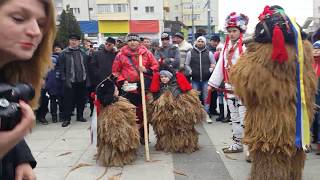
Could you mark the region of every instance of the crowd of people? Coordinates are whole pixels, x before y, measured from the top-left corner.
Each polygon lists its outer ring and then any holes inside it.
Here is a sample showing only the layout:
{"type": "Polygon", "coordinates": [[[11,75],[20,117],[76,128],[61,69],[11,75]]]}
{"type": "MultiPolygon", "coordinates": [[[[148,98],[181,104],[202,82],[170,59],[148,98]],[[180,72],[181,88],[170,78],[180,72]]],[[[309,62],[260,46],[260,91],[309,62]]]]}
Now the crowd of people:
{"type": "Polygon", "coordinates": [[[27,0],[28,4],[17,0],[8,0],[0,3],[0,25],[7,28],[0,30],[0,38],[10,44],[0,45],[1,69],[0,79],[2,83],[14,84],[19,82],[31,84],[35,90],[35,97],[31,102],[17,101],[21,110],[21,120],[14,128],[0,131],[0,179],[36,179],[32,168],[36,167],[36,162],[23,138],[31,129],[36,118],[42,124],[47,124],[46,115],[50,112],[53,123],[61,122],[62,128],[71,125],[72,115],[76,116],[76,121],[85,122],[84,111],[87,104],[91,107],[90,117],[97,111],[97,143],[98,153],[97,158],[104,166],[122,166],[134,161],[139,145],[147,143],[145,136],[149,129],[149,124],[153,127],[156,137],[156,149],[169,152],[191,153],[199,149],[198,134],[195,126],[203,121],[211,124],[214,115],[216,121],[227,122],[231,124],[233,143],[222,149],[224,153],[240,153],[244,151],[244,144],[248,146],[247,159],[252,163],[250,180],[277,179],[301,179],[306,153],[310,148],[310,132],[316,145],[316,154],[320,155],[320,121],[319,112],[320,106],[318,82],[320,73],[320,29],[309,41],[294,19],[289,18],[281,6],[267,6],[259,16],[259,22],[256,26],[255,35],[250,41],[243,39],[250,19],[244,14],[230,13],[225,20],[225,28],[227,32],[224,43],[220,42],[219,35],[207,36],[201,33],[196,33],[195,42],[188,43],[183,33],[177,32],[173,34],[166,32],[161,33],[160,41],[132,33],[116,39],[110,36],[96,51],[91,42],[77,34],[70,34],[67,48],[53,45],[55,34],[54,10],[52,1],[27,0]],[[147,127],[143,126],[144,114],[148,114],[149,121],[147,127]],[[147,103],[146,108],[147,112],[144,112],[144,99],[147,103]],[[39,104],[34,116],[33,109],[39,104]]]}

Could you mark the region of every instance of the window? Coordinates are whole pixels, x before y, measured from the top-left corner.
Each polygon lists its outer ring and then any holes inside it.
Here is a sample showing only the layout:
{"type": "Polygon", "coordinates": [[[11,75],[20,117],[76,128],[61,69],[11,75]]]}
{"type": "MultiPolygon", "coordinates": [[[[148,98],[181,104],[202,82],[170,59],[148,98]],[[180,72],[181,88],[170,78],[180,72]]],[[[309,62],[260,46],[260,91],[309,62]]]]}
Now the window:
{"type": "Polygon", "coordinates": [[[145,8],[145,12],[148,13],[154,13],[154,7],[152,6],[146,6],[145,8]]]}
{"type": "Polygon", "coordinates": [[[112,12],[111,9],[111,5],[109,4],[99,4],[98,7],[98,13],[108,13],[112,12]]]}
{"type": "Polygon", "coordinates": [[[138,7],[134,7],[134,10],[137,11],[138,9],[138,7]]]}
{"type": "Polygon", "coordinates": [[[200,20],[200,14],[194,14],[194,20],[200,20]]]}
{"type": "Polygon", "coordinates": [[[179,21],[179,17],[177,15],[175,18],[175,21],[179,21]]]}
{"type": "Polygon", "coordinates": [[[179,6],[177,5],[175,5],[175,10],[178,10],[179,8],[179,6]]]}
{"type": "Polygon", "coordinates": [[[127,12],[127,5],[125,4],[114,4],[113,7],[114,12],[119,13],[123,12],[127,12]]]}
{"type": "Polygon", "coordinates": [[[70,11],[74,13],[72,14],[80,14],[80,8],[70,8],[70,11]]]}
{"type": "Polygon", "coordinates": [[[93,11],[93,8],[89,8],[89,11],[93,11]]]}
{"type": "Polygon", "coordinates": [[[184,5],[183,3],[183,8],[186,9],[192,9],[192,3],[185,3],[184,5]]]}

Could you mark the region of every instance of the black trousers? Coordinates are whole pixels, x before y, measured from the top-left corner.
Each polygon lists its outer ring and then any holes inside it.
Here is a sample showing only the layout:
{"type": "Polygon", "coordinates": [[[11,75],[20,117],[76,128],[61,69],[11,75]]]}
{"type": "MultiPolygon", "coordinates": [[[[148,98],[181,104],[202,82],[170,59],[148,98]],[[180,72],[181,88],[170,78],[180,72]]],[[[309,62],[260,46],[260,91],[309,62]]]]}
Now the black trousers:
{"type": "Polygon", "coordinates": [[[64,88],[63,105],[64,111],[63,111],[65,116],[64,120],[66,121],[70,121],[71,120],[71,116],[75,106],[77,110],[77,118],[81,118],[83,117],[83,113],[85,106],[87,96],[87,92],[86,85],[85,81],[83,82],[79,82],[73,83],[71,84],[71,88],[66,86],[64,88]]]}
{"type": "Polygon", "coordinates": [[[48,105],[49,99],[46,95],[47,91],[46,89],[41,89],[41,92],[39,105],[38,109],[36,111],[36,115],[37,119],[44,119],[45,117],[48,112],[48,105]]]}
{"type": "Polygon", "coordinates": [[[214,114],[212,113],[216,112],[217,104],[217,98],[218,96],[217,91],[213,91],[215,90],[211,91],[211,99],[210,106],[209,110],[210,114],[214,114]]]}

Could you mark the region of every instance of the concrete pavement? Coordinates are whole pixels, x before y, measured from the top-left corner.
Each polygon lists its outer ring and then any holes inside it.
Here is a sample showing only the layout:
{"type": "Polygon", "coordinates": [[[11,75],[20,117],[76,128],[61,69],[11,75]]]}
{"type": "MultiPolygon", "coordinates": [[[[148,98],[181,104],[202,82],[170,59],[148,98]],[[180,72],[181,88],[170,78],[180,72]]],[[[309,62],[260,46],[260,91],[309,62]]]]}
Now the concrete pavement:
{"type": "MultiPolygon", "coordinates": [[[[200,131],[200,150],[191,154],[178,154],[166,153],[154,150],[155,138],[150,127],[150,150],[151,162],[144,162],[144,147],[140,146],[137,159],[132,165],[127,165],[123,167],[115,167],[107,168],[99,166],[94,159],[96,148],[90,144],[89,123],[77,122],[73,119],[71,125],[66,128],[62,128],[60,123],[45,125],[38,124],[31,134],[25,137],[38,163],[37,167],[35,170],[38,180],[80,180],[111,179],[115,180],[119,179],[124,180],[232,180],[243,180],[247,179],[250,169],[250,164],[246,162],[244,153],[225,155],[221,149],[231,142],[231,125],[217,122],[210,124],[204,123],[196,128],[200,131]]],[[[320,157],[309,152],[304,172],[304,180],[317,180],[320,176],[320,157]]],[[[50,121],[50,115],[46,117],[50,121]]]]}

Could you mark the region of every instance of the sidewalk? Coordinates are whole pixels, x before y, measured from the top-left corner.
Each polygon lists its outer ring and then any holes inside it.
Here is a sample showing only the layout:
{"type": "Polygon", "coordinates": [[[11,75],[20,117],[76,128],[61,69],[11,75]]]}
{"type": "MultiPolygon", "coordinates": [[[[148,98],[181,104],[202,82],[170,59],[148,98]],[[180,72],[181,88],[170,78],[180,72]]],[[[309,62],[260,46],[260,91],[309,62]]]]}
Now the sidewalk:
{"type": "MultiPolygon", "coordinates": [[[[35,170],[38,180],[95,180],[99,178],[106,180],[116,177],[115,179],[128,180],[232,180],[243,180],[247,179],[250,169],[250,164],[246,162],[244,153],[224,155],[221,148],[226,146],[231,140],[231,128],[229,124],[225,124],[215,121],[211,124],[204,123],[197,128],[200,133],[200,150],[191,154],[172,154],[154,150],[155,138],[150,127],[150,152],[151,162],[144,162],[144,147],[140,146],[137,159],[133,164],[122,167],[117,167],[107,168],[97,165],[94,156],[96,152],[96,148],[90,144],[89,123],[76,122],[73,118],[71,126],[64,128],[61,127],[61,123],[51,124],[45,126],[38,124],[31,134],[26,139],[38,163],[37,167],[35,170]]],[[[314,180],[320,178],[320,156],[309,153],[304,172],[304,180],[314,180]]]]}

